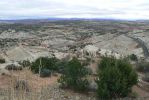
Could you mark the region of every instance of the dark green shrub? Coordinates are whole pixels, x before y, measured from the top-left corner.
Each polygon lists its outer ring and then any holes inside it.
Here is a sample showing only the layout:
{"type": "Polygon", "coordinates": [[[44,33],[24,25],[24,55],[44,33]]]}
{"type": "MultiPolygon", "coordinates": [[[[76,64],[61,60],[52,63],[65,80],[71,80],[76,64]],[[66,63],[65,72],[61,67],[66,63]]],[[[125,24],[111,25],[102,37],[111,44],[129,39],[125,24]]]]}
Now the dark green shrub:
{"type": "Polygon", "coordinates": [[[114,58],[103,57],[99,65],[98,72],[98,77],[96,81],[97,85],[98,85],[97,94],[100,97],[98,98],[107,99],[119,97],[124,97],[128,96],[129,93],[131,93],[131,89],[133,85],[137,84],[137,80],[138,78],[136,72],[132,69],[132,65],[125,59],[120,59],[118,60],[114,58]]]}
{"type": "Polygon", "coordinates": [[[63,75],[59,78],[61,79],[58,79],[58,82],[61,83],[62,87],[64,87],[71,88],[75,90],[82,91],[86,90],[89,84],[87,79],[86,78],[86,77],[88,74],[89,73],[87,68],[83,67],[77,58],[73,58],[71,61],[70,60],[66,66],[65,66],[63,75]]]}
{"type": "Polygon", "coordinates": [[[25,60],[21,62],[18,63],[23,67],[27,67],[31,66],[31,62],[29,60],[25,60]]]}
{"type": "Polygon", "coordinates": [[[49,69],[43,68],[40,73],[40,77],[47,77],[51,76],[51,71],[49,69]]]}
{"type": "Polygon", "coordinates": [[[149,72],[149,62],[141,61],[143,62],[139,62],[136,67],[137,71],[146,73],[149,72]]]}
{"type": "Polygon", "coordinates": [[[23,69],[22,66],[17,66],[14,64],[9,64],[11,65],[7,65],[5,68],[5,69],[10,70],[22,70],[23,69]]]}
{"type": "Polygon", "coordinates": [[[56,65],[58,69],[58,72],[63,74],[64,73],[64,69],[65,67],[68,63],[68,61],[64,60],[62,60],[58,62],[57,61],[56,65]]]}
{"type": "Polygon", "coordinates": [[[5,63],[5,59],[1,59],[0,57],[0,61],[1,65],[3,63],[5,63]]]}
{"type": "Polygon", "coordinates": [[[57,64],[59,60],[54,57],[52,58],[44,57],[40,57],[42,58],[38,58],[34,63],[33,61],[31,68],[32,72],[37,73],[39,73],[39,68],[42,68],[40,69],[44,68],[48,69],[52,71],[57,71],[58,69],[57,64]]]}
{"type": "Polygon", "coordinates": [[[134,54],[132,54],[128,57],[133,61],[138,61],[138,59],[136,55],[134,54]]]}

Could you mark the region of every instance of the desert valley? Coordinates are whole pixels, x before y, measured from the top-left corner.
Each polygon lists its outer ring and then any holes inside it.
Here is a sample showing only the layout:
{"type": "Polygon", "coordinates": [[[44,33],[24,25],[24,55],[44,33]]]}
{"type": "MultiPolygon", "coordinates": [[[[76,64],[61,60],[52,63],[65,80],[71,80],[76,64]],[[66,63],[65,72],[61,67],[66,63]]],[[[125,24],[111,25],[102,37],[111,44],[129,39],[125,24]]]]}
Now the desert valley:
{"type": "MultiPolygon", "coordinates": [[[[0,85],[0,100],[96,100],[96,93],[97,85],[94,79],[96,78],[98,65],[102,58],[103,57],[114,57],[115,59],[128,58],[134,69],[138,75],[138,82],[132,89],[135,93],[130,95],[130,98],[134,98],[136,97],[140,100],[145,100],[149,99],[149,21],[134,21],[112,20],[87,20],[31,20],[9,21],[0,21],[0,85]],[[71,61],[74,57],[78,59],[81,63],[85,63],[84,66],[90,69],[92,74],[88,77],[89,83],[89,87],[90,91],[87,93],[83,93],[75,92],[70,89],[61,89],[59,84],[57,81],[60,77],[64,70],[52,71],[49,77],[41,77],[40,67],[46,67],[42,66],[45,62],[40,59],[39,58],[53,58],[53,57],[59,61],[71,61]],[[17,96],[17,90],[20,83],[28,89],[29,87],[29,92],[18,92],[22,94],[22,95],[17,96]],[[39,73],[35,73],[31,70],[33,69],[32,65],[38,58],[39,62],[37,66],[39,73]],[[24,99],[19,99],[19,98],[27,97],[24,99]],[[144,66],[141,70],[140,66],[144,66]]],[[[62,64],[57,66],[63,66],[62,64]]]]}

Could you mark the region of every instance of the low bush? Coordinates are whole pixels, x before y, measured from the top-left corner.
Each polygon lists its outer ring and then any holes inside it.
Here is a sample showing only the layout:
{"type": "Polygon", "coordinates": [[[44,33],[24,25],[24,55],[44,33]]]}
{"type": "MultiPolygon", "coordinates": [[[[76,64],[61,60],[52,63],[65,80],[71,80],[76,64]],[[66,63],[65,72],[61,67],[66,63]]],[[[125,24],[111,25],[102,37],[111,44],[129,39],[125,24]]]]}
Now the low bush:
{"type": "Polygon", "coordinates": [[[129,56],[130,60],[134,61],[138,61],[138,59],[136,55],[134,54],[132,54],[129,56]]]}
{"type": "Polygon", "coordinates": [[[57,71],[62,74],[64,73],[64,69],[65,67],[68,63],[68,61],[64,59],[65,60],[62,60],[56,63],[56,65],[58,69],[57,71]]]}
{"type": "Polygon", "coordinates": [[[47,77],[51,76],[51,71],[49,69],[43,68],[40,73],[40,77],[47,77]]]}
{"type": "Polygon", "coordinates": [[[0,64],[5,63],[5,59],[1,59],[0,57],[0,64]]]}
{"type": "Polygon", "coordinates": [[[27,67],[31,66],[31,62],[29,60],[25,60],[21,62],[18,63],[23,67],[27,67]]]}
{"type": "Polygon", "coordinates": [[[58,69],[57,63],[60,61],[54,57],[52,58],[44,57],[40,57],[42,58],[38,58],[35,62],[32,63],[31,67],[31,71],[35,73],[39,73],[39,72],[40,67],[42,71],[42,68],[44,68],[48,69],[52,71],[57,71],[58,69]]]}
{"type": "Polygon", "coordinates": [[[24,69],[20,66],[16,66],[15,64],[9,64],[11,65],[7,65],[5,68],[5,69],[10,70],[20,70],[24,69]]]}

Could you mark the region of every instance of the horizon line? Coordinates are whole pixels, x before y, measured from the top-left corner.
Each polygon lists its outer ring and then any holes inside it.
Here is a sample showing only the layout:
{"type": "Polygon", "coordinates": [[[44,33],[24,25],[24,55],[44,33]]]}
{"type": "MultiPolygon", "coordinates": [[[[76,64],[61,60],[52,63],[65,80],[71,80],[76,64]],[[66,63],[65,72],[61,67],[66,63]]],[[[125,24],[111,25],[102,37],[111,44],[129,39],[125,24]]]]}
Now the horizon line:
{"type": "Polygon", "coordinates": [[[115,20],[128,21],[136,21],[149,20],[149,19],[129,19],[115,18],[77,18],[73,17],[71,18],[57,17],[51,17],[47,18],[0,18],[0,21],[17,21],[21,20],[19,21],[24,20],[114,20],[117,21],[115,20]]]}

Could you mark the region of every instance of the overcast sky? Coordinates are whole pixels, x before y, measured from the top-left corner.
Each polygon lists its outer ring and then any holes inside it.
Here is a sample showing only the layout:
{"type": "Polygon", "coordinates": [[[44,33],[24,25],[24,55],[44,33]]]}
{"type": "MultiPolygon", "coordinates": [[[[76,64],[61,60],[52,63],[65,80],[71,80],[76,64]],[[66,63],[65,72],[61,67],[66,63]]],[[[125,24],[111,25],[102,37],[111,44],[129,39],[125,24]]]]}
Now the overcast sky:
{"type": "Polygon", "coordinates": [[[118,19],[149,19],[149,0],[0,0],[0,19],[20,19],[39,18],[49,18],[53,17],[66,18],[104,18],[113,19],[111,18],[118,19]]]}

